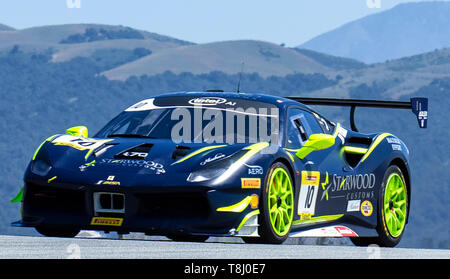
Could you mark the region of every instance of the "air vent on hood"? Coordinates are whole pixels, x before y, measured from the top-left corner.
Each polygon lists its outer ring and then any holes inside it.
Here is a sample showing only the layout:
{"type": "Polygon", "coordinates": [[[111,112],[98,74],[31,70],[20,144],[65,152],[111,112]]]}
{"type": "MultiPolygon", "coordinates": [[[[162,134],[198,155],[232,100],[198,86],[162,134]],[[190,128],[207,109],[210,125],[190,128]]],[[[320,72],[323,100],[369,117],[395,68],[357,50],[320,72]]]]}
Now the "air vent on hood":
{"type": "Polygon", "coordinates": [[[172,155],[173,160],[174,159],[178,159],[183,157],[187,155],[189,152],[191,148],[190,147],[182,146],[177,146],[172,155]]]}
{"type": "Polygon", "coordinates": [[[121,152],[115,155],[114,158],[121,159],[144,159],[147,157],[150,150],[153,146],[153,144],[142,144],[140,145],[139,145],[121,152]]]}

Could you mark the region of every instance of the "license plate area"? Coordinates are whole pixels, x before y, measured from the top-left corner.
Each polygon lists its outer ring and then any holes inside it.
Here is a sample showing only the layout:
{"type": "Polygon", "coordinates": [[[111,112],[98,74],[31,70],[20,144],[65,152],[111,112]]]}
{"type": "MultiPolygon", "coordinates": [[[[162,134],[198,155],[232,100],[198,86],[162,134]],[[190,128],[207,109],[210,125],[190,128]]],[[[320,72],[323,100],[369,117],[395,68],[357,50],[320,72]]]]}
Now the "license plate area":
{"type": "Polygon", "coordinates": [[[95,216],[101,216],[105,213],[114,213],[125,214],[125,195],[121,193],[103,192],[95,192],[93,195],[94,206],[94,210],[95,216]]]}

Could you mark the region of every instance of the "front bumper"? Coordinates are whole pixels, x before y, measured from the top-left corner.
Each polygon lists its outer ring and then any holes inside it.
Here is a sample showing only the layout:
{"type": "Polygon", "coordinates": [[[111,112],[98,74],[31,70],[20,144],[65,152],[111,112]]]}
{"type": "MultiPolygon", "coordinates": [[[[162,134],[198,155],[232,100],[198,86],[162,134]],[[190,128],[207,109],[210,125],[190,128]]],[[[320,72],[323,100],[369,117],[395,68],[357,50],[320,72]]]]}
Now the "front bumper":
{"type": "MultiPolygon", "coordinates": [[[[99,185],[77,185],[61,183],[54,183],[50,184],[46,181],[27,181],[24,190],[24,197],[22,207],[22,220],[11,225],[16,226],[32,227],[43,226],[51,226],[70,227],[85,230],[117,231],[122,233],[131,232],[143,232],[150,235],[165,235],[181,233],[229,236],[230,235],[239,235],[239,230],[251,222],[252,227],[256,227],[258,209],[249,205],[240,212],[229,212],[217,211],[217,209],[238,203],[250,195],[255,194],[250,191],[244,191],[239,187],[222,189],[218,188],[199,186],[182,186],[178,187],[158,186],[133,187],[129,186],[99,185]],[[117,193],[124,196],[124,212],[98,212],[94,200],[94,193],[117,193]],[[93,224],[94,217],[121,219],[120,224],[93,224]]],[[[248,235],[255,236],[255,231],[245,232],[243,228],[241,235],[248,235]]]]}

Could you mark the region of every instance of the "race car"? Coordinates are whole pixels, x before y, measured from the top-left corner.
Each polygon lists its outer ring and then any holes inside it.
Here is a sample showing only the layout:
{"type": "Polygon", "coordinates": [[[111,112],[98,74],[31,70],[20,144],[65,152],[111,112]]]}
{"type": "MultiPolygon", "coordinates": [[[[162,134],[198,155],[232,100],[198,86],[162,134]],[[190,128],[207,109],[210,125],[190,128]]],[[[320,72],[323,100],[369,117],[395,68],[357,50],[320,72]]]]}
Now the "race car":
{"type": "Polygon", "coordinates": [[[50,136],[36,150],[25,172],[23,188],[12,201],[21,203],[21,221],[13,222],[12,226],[33,227],[42,235],[55,237],[74,237],[82,230],[114,231],[123,234],[131,232],[143,232],[148,235],[162,235],[178,241],[204,241],[210,236],[241,236],[246,243],[282,243],[289,237],[349,237],[356,246],[374,244],[393,247],[399,243],[408,221],[412,185],[409,164],[409,150],[402,140],[389,133],[364,134],[357,132],[354,121],[355,107],[373,107],[411,109],[417,117],[421,128],[426,128],[428,117],[428,102],[426,98],[412,98],[410,102],[283,97],[261,94],[237,93],[212,90],[212,92],[182,92],[161,94],[142,101],[127,108],[107,124],[94,137],[89,137],[87,128],[83,126],[69,128],[66,133],[50,136]],[[351,106],[351,130],[327,119],[308,105],[351,106]]]}

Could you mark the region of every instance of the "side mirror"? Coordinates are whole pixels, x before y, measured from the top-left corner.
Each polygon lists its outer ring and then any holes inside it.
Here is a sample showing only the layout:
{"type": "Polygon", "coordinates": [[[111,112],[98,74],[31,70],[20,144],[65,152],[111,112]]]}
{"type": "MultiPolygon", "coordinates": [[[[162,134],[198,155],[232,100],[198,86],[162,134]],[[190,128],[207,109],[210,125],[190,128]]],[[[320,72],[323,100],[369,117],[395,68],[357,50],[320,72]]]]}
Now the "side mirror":
{"type": "Polygon", "coordinates": [[[331,135],[325,134],[312,134],[306,142],[302,148],[300,148],[295,155],[301,159],[303,159],[312,152],[315,151],[326,149],[334,145],[335,143],[335,137],[331,135]]]}
{"type": "Polygon", "coordinates": [[[88,136],[88,128],[85,126],[74,126],[76,127],[72,127],[66,130],[66,134],[87,138],[88,136]]]}

